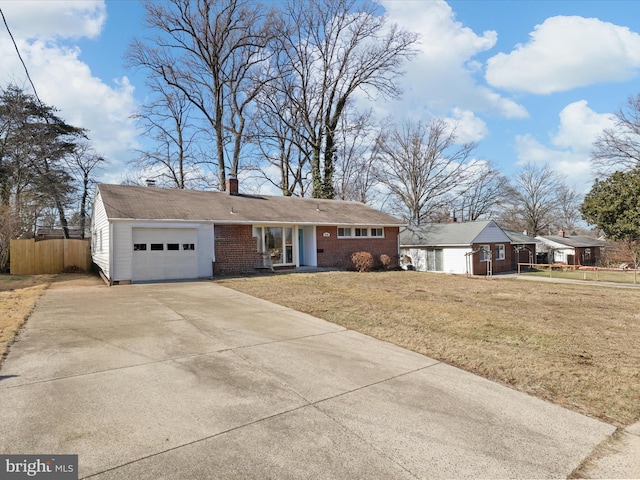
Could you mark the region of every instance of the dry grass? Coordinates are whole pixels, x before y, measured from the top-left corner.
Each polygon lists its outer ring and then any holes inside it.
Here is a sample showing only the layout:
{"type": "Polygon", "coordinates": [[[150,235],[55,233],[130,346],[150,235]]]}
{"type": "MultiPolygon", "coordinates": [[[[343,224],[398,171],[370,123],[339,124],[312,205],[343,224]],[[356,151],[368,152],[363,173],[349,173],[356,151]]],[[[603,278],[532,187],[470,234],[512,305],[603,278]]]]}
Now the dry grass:
{"type": "Polygon", "coordinates": [[[362,274],[347,272],[329,272],[312,274],[289,274],[220,280],[220,284],[296,309],[413,350],[523,391],[567,406],[581,412],[621,426],[626,426],[640,419],[640,289],[620,289],[589,285],[562,284],[495,278],[491,280],[415,272],[391,272],[362,274]]]}

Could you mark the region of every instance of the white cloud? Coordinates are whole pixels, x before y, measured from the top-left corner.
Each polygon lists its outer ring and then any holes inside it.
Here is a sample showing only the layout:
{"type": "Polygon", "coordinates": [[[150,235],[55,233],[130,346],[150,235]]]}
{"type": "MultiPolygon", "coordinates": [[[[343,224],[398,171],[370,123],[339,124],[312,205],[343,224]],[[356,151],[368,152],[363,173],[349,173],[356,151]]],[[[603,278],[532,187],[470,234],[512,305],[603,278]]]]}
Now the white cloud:
{"type": "Polygon", "coordinates": [[[474,113],[468,110],[462,110],[458,108],[454,108],[452,112],[452,117],[446,119],[446,122],[453,128],[455,128],[456,136],[456,141],[461,144],[480,141],[487,135],[488,131],[486,123],[481,119],[476,117],[474,113]]]}
{"type": "Polygon", "coordinates": [[[395,104],[390,107],[395,113],[399,109],[411,116],[422,118],[429,114],[441,117],[447,114],[453,106],[466,110],[483,111],[491,111],[508,118],[522,118],[528,116],[524,107],[509,99],[503,97],[490,88],[478,84],[476,77],[481,69],[479,63],[472,58],[478,54],[493,48],[497,40],[497,32],[489,30],[479,35],[455,19],[455,13],[445,1],[409,1],[379,0],[387,12],[389,20],[408,30],[419,33],[421,37],[417,55],[406,65],[407,71],[401,82],[405,90],[401,108],[395,104]]]}
{"type": "MultiPolygon", "coordinates": [[[[81,49],[69,42],[68,38],[93,37],[99,34],[106,17],[104,2],[86,1],[78,2],[60,1],[22,2],[3,2],[2,7],[10,26],[17,25],[12,31],[40,98],[46,104],[57,108],[61,117],[70,124],[87,129],[92,143],[98,152],[106,157],[117,168],[121,167],[123,159],[129,156],[129,149],[136,145],[134,124],[129,117],[135,109],[133,88],[126,77],[114,79],[107,83],[93,75],[88,65],[79,59],[81,49]]],[[[11,41],[6,32],[0,32],[0,57],[3,67],[0,73],[0,87],[15,83],[27,92],[33,92],[11,41]]]]}
{"type": "Polygon", "coordinates": [[[573,88],[604,82],[628,80],[635,76],[640,66],[640,35],[624,27],[619,26],[593,18],[587,18],[576,16],[556,16],[547,19],[530,34],[530,40],[527,44],[519,45],[509,54],[500,53],[487,61],[486,82],[495,87],[509,90],[543,94],[569,90],[573,88]]]}
{"type": "Polygon", "coordinates": [[[593,181],[590,158],[593,144],[603,129],[612,125],[613,117],[609,114],[600,114],[589,108],[586,99],[569,104],[559,112],[559,124],[556,132],[548,137],[549,143],[545,144],[530,134],[519,135],[515,137],[517,163],[521,165],[529,163],[548,165],[560,173],[566,176],[568,183],[582,193],[586,193],[591,186],[593,181]]]}
{"type": "Polygon", "coordinates": [[[83,37],[94,38],[100,34],[106,17],[106,6],[104,0],[62,1],[56,0],[4,0],[1,6],[13,35],[19,38],[39,38],[43,39],[60,38],[79,38],[83,37]]]}
{"type": "Polygon", "coordinates": [[[556,171],[565,176],[568,184],[574,187],[580,192],[585,193],[590,187],[592,183],[591,166],[588,155],[574,152],[570,150],[560,150],[548,147],[537,140],[530,134],[516,136],[515,140],[518,164],[523,165],[528,163],[548,165],[556,171]]]}
{"type": "Polygon", "coordinates": [[[559,113],[560,121],[559,129],[556,134],[552,139],[552,143],[559,148],[570,148],[573,152],[589,154],[592,150],[594,142],[604,129],[612,127],[614,122],[612,114],[599,114],[590,109],[586,100],[581,100],[568,105],[559,113]]]}

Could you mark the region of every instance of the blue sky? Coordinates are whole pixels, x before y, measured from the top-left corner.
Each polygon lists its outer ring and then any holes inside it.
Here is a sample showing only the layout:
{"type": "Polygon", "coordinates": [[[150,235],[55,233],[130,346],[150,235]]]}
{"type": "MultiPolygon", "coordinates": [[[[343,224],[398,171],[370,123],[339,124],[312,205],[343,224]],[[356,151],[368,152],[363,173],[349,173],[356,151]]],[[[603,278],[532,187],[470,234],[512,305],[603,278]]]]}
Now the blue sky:
{"type": "MultiPolygon", "coordinates": [[[[446,118],[457,125],[460,140],[478,142],[477,157],[493,162],[504,174],[511,175],[524,163],[548,164],[566,176],[581,192],[588,189],[592,180],[588,159],[591,144],[603,128],[611,125],[611,114],[617,111],[630,95],[640,94],[640,1],[587,1],[463,0],[380,0],[392,21],[421,34],[419,53],[409,65],[402,81],[405,93],[400,101],[375,103],[376,113],[382,117],[391,115],[398,119],[427,120],[434,117],[446,118]]],[[[142,8],[135,0],[76,0],[69,2],[50,0],[4,0],[0,4],[43,101],[59,108],[65,120],[88,129],[95,146],[111,163],[100,180],[119,183],[140,141],[130,116],[145,98],[144,75],[124,67],[124,55],[131,38],[142,33],[142,8]]],[[[0,29],[0,86],[12,82],[30,88],[6,31],[0,29]]]]}

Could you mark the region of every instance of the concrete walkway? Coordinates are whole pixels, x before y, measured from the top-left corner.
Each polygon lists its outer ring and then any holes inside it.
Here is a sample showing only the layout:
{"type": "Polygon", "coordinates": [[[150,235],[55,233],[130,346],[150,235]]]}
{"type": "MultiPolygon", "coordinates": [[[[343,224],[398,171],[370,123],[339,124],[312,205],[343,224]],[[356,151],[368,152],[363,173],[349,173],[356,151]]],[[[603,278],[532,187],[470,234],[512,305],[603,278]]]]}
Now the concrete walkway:
{"type": "Polygon", "coordinates": [[[515,478],[566,478],[603,442],[611,438],[615,427],[510,389],[417,354],[321,320],[206,282],[111,287],[55,285],[45,293],[0,371],[0,453],[79,454],[80,478],[119,479],[191,479],[258,478],[290,479],[515,478]]]}

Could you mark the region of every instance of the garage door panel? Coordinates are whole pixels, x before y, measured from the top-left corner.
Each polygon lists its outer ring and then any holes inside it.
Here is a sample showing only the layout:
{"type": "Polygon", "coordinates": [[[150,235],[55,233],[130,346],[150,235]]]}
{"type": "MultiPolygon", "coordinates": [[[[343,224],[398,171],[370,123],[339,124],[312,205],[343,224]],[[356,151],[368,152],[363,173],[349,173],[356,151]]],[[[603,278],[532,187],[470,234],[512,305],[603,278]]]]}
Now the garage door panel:
{"type": "Polygon", "coordinates": [[[198,278],[198,269],[197,246],[196,244],[197,234],[196,229],[157,229],[133,228],[133,281],[164,280],[198,278]]]}

